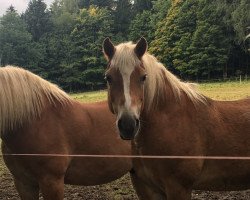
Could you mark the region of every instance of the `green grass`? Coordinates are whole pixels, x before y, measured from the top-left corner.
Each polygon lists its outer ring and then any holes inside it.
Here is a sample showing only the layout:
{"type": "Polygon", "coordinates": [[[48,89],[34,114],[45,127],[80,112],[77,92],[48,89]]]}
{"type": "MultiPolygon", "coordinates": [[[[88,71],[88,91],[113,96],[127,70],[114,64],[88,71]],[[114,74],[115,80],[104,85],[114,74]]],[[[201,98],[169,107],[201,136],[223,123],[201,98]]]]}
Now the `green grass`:
{"type": "Polygon", "coordinates": [[[205,95],[213,99],[220,100],[235,100],[247,97],[250,97],[250,81],[244,81],[240,83],[238,82],[232,82],[214,83],[210,83],[200,84],[199,87],[200,91],[205,95]]]}
{"type": "MultiPolygon", "coordinates": [[[[234,100],[244,98],[248,96],[250,97],[250,81],[244,81],[240,84],[239,82],[227,82],[211,83],[207,83],[199,84],[199,88],[202,93],[207,96],[213,99],[220,100],[234,100]]],[[[95,102],[102,101],[107,99],[107,92],[104,90],[101,91],[89,92],[73,94],[70,94],[73,98],[82,102],[87,102],[85,103],[91,102],[95,102]]]]}
{"type": "Polygon", "coordinates": [[[87,103],[91,102],[95,102],[102,101],[107,99],[107,92],[103,90],[101,91],[89,92],[73,94],[70,94],[70,96],[76,100],[87,103]]]}

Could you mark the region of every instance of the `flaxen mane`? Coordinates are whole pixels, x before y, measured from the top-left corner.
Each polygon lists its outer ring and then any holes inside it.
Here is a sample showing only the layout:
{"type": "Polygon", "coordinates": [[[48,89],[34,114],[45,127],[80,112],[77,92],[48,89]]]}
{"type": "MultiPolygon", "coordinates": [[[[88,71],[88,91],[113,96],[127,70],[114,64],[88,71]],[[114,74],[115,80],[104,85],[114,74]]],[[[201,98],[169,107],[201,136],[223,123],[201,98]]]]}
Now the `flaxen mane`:
{"type": "Polygon", "coordinates": [[[72,100],[65,92],[61,90],[55,85],[51,83],[28,71],[21,68],[10,66],[0,67],[0,136],[4,134],[7,131],[13,130],[14,126],[21,125],[25,122],[28,122],[40,115],[45,105],[48,101],[53,104],[55,100],[59,102],[63,105],[70,103],[72,100]]]}
{"type": "MultiPolygon", "coordinates": [[[[149,109],[154,105],[152,104],[157,104],[157,99],[163,95],[167,95],[165,93],[165,79],[167,79],[175,97],[177,101],[181,101],[181,92],[184,92],[187,96],[194,104],[201,103],[206,104],[206,98],[196,89],[195,84],[182,82],[182,81],[172,74],[164,67],[162,63],[158,62],[156,58],[148,53],[147,53],[142,57],[142,61],[147,73],[148,77],[146,82],[145,95],[145,99],[147,106],[145,106],[149,109]]],[[[111,62],[111,66],[117,67],[121,70],[125,71],[123,68],[133,67],[139,64],[140,62],[134,52],[135,44],[129,42],[125,43],[119,44],[116,48],[115,54],[111,62]]]]}

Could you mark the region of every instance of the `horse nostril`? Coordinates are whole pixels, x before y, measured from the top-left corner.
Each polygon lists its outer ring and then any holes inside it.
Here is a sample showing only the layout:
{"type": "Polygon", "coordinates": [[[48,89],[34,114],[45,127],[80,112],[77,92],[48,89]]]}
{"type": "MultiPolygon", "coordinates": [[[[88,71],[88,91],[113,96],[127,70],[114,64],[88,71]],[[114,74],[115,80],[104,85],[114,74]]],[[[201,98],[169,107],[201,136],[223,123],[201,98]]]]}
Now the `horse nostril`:
{"type": "Polygon", "coordinates": [[[122,127],[122,120],[120,118],[118,121],[118,128],[121,129],[122,127]]]}
{"type": "Polygon", "coordinates": [[[140,122],[139,119],[136,119],[136,127],[139,127],[140,122]]]}

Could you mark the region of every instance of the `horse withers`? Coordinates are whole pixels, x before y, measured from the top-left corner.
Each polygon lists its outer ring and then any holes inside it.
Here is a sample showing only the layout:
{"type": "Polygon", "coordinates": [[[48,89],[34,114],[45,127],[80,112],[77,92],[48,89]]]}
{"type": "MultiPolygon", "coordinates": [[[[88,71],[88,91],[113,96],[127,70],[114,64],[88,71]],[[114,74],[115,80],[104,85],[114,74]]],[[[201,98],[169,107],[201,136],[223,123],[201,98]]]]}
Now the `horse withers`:
{"type": "Polygon", "coordinates": [[[241,157],[250,157],[250,98],[236,101],[216,101],[202,95],[193,84],[182,82],[172,74],[153,56],[147,53],[147,41],[142,37],[137,44],[125,43],[114,46],[109,39],[105,40],[103,46],[104,53],[109,63],[106,72],[106,76],[108,87],[108,102],[111,112],[117,116],[117,125],[122,139],[132,140],[132,153],[143,157],[133,159],[133,166],[135,173],[133,179],[140,199],[153,199],[186,200],[191,199],[191,193],[192,189],[221,191],[226,190],[242,190],[250,188],[250,161],[241,157]],[[157,156],[164,156],[170,159],[157,159],[157,156]],[[140,193],[142,188],[146,189],[147,193],[140,193]],[[156,156],[148,158],[142,156],[156,156]]]}
{"type": "Polygon", "coordinates": [[[131,159],[113,158],[73,157],[69,155],[112,155],[116,154],[125,155],[131,155],[131,144],[120,139],[116,132],[115,119],[110,113],[106,102],[83,104],[72,99],[65,93],[56,86],[26,70],[20,68],[8,66],[0,69],[0,133],[2,140],[2,153],[5,154],[3,158],[8,168],[13,175],[16,188],[22,200],[39,200],[39,190],[45,200],[62,200],[64,195],[64,184],[81,185],[87,186],[107,183],[119,178],[131,170],[131,159]],[[39,155],[25,155],[21,156],[17,154],[37,154],[39,155]],[[5,155],[7,154],[15,154],[17,155],[5,155]]]}

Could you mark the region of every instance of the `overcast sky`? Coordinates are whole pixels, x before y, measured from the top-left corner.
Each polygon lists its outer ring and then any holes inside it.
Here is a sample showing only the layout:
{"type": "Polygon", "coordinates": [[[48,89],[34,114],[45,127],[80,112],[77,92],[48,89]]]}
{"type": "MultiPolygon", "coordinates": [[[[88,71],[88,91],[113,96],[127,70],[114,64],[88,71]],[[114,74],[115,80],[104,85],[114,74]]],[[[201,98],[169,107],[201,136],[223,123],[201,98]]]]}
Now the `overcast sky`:
{"type": "MultiPolygon", "coordinates": [[[[27,7],[28,4],[30,0],[0,0],[0,16],[1,16],[5,13],[7,8],[11,5],[13,5],[18,12],[20,13],[24,12],[27,7]]],[[[54,0],[44,0],[44,2],[47,4],[48,8],[52,1],[54,0]]]]}

